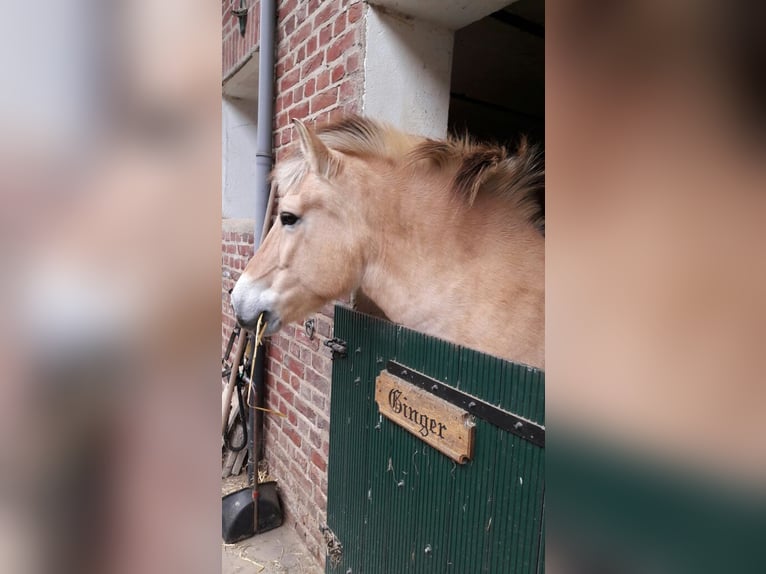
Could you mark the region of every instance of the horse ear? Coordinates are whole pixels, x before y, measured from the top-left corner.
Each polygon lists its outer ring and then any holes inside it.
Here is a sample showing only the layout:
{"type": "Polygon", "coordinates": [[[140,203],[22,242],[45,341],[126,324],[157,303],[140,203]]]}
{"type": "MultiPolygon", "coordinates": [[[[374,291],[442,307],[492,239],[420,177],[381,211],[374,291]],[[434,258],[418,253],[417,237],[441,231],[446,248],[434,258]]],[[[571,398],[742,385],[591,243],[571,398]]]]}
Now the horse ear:
{"type": "Polygon", "coordinates": [[[301,120],[293,119],[293,123],[298,133],[301,150],[311,169],[316,173],[325,177],[330,177],[337,173],[338,165],[338,160],[334,156],[330,150],[313,131],[309,130],[301,120]]]}

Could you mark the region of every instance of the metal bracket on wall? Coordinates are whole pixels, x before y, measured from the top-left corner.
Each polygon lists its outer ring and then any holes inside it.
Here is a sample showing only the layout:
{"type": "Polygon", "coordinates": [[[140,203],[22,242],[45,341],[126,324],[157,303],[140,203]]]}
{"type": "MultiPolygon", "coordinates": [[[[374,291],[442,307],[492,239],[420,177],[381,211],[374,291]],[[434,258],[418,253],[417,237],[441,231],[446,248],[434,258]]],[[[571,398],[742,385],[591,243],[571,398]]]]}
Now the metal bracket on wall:
{"type": "Polygon", "coordinates": [[[332,359],[334,360],[339,357],[342,358],[347,358],[347,342],[338,338],[333,338],[325,341],[324,345],[331,349],[332,353],[332,359]]]}
{"type": "Polygon", "coordinates": [[[306,334],[309,340],[313,340],[315,332],[315,319],[312,318],[305,321],[304,326],[306,334]]]}
{"type": "Polygon", "coordinates": [[[239,8],[231,7],[231,13],[238,18],[239,30],[241,36],[244,37],[245,35],[249,8],[245,4],[245,0],[239,0],[239,8]]]}

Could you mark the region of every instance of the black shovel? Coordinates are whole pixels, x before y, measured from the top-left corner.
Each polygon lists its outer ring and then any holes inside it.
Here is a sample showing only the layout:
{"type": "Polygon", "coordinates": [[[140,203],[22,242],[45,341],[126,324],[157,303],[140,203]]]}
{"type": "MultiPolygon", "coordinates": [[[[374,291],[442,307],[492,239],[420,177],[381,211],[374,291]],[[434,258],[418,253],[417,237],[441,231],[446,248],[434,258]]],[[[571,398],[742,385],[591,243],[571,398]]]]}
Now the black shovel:
{"type": "Polygon", "coordinates": [[[248,473],[250,486],[229,494],[222,498],[222,533],[224,542],[233,543],[273,529],[283,525],[283,516],[275,480],[259,484],[257,474],[257,463],[261,457],[263,441],[263,413],[262,409],[263,393],[264,353],[258,351],[253,344],[253,351],[255,363],[254,377],[255,406],[249,405],[249,452],[248,473]],[[258,436],[257,444],[254,438],[256,432],[258,436]]]}

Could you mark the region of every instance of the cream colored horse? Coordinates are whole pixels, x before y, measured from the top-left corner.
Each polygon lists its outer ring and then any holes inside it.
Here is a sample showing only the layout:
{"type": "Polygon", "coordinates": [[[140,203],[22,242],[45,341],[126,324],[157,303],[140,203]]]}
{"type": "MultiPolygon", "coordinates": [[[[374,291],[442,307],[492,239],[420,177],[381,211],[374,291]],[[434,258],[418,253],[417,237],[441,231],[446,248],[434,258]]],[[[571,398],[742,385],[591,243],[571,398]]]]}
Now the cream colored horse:
{"type": "Polygon", "coordinates": [[[523,141],[514,155],[503,149],[459,140],[438,141],[411,136],[364,118],[350,117],[314,132],[295,121],[301,149],[297,156],[277,166],[273,177],[279,191],[279,219],[236,283],[231,298],[237,318],[244,327],[253,328],[262,312],[269,324],[267,334],[273,334],[286,323],[298,320],[359,287],[392,321],[423,332],[517,362],[542,368],[544,364],[544,238],[541,230],[542,216],[534,195],[542,191],[543,176],[536,154],[523,141]]]}

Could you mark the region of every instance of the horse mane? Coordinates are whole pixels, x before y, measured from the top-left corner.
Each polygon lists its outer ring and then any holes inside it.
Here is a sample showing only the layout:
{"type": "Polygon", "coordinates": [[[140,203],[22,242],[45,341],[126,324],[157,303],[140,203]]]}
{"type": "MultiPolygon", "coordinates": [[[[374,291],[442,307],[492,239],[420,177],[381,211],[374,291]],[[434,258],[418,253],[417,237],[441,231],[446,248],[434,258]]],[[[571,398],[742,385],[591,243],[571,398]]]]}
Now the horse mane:
{"type": "MultiPolygon", "coordinates": [[[[542,157],[536,146],[531,146],[523,136],[514,151],[500,145],[476,142],[468,136],[458,137],[451,136],[445,140],[436,140],[408,134],[374,120],[356,115],[350,115],[319,128],[315,132],[323,143],[337,152],[362,158],[377,158],[417,166],[454,172],[451,182],[452,193],[470,209],[480,194],[489,194],[508,199],[523,215],[525,219],[544,233],[544,171],[542,157]]],[[[306,173],[306,163],[295,158],[281,171],[280,184],[290,186],[298,182],[306,173]]]]}
{"type": "Polygon", "coordinates": [[[455,171],[451,184],[452,192],[470,208],[480,194],[489,194],[506,199],[522,212],[525,219],[544,233],[544,170],[542,157],[536,146],[530,145],[525,137],[521,138],[514,151],[502,145],[476,142],[467,135],[461,137],[450,137],[444,141],[427,139],[416,146],[409,152],[408,158],[412,163],[423,162],[433,168],[455,171]]]}

